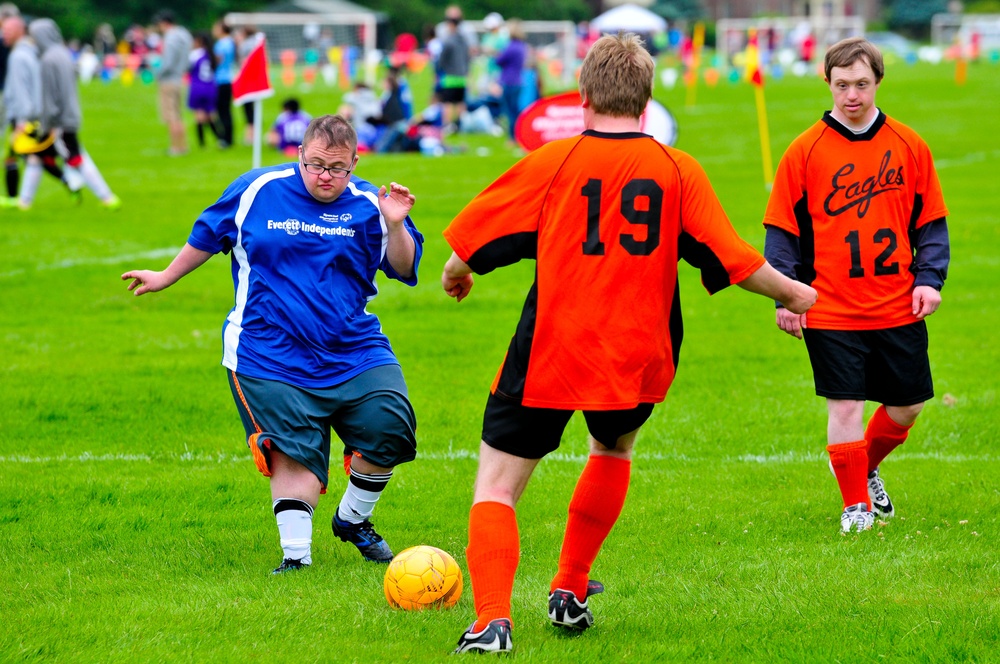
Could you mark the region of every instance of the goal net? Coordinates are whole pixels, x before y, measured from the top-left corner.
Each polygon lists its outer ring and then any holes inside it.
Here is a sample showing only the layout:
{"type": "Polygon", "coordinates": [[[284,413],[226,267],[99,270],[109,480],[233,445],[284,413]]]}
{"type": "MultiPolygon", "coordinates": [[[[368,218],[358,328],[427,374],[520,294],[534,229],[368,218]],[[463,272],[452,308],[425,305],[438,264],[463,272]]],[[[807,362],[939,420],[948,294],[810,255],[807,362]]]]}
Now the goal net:
{"type": "Polygon", "coordinates": [[[818,17],[781,17],[750,19],[721,19],[716,24],[716,51],[724,66],[732,66],[734,55],[746,49],[748,37],[748,30],[754,27],[757,31],[761,53],[775,52],[784,49],[797,49],[809,34],[815,41],[815,52],[821,58],[829,46],[847,37],[864,36],[865,22],[861,16],[818,17]]]}
{"type": "Polygon", "coordinates": [[[374,69],[367,64],[378,59],[377,42],[377,15],[364,13],[257,13],[228,13],[224,19],[231,28],[249,27],[264,34],[266,38],[268,57],[272,63],[278,63],[290,53],[294,53],[295,63],[322,65],[328,62],[331,49],[355,49],[360,62],[365,63],[365,77],[371,85],[374,81],[374,69]]]}

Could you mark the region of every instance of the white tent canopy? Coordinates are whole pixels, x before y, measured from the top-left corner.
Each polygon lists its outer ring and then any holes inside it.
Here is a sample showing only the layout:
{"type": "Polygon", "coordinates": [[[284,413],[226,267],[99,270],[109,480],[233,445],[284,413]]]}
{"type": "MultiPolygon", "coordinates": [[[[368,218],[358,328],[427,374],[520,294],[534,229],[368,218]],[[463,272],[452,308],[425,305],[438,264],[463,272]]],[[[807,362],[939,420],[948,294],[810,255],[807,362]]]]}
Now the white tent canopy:
{"type": "Polygon", "coordinates": [[[607,11],[590,21],[590,28],[603,33],[615,33],[619,31],[642,33],[655,33],[667,31],[667,21],[658,15],[644,8],[634,4],[623,4],[607,11]]]}

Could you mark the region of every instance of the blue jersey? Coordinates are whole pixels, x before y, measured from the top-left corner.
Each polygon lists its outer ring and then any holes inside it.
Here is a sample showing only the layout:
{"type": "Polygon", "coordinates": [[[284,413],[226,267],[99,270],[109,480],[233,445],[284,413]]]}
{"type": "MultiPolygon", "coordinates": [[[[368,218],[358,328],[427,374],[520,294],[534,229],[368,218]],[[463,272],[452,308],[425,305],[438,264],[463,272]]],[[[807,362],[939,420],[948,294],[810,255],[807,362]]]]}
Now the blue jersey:
{"type": "Polygon", "coordinates": [[[408,216],[404,223],[415,244],[414,275],[403,279],[391,266],[385,254],[389,237],[378,206],[378,188],[353,175],[347,189],[333,203],[320,203],[308,193],[299,173],[298,163],[256,169],[238,178],[196,221],[187,243],[209,253],[231,253],[236,299],[223,327],[223,365],[248,376],[281,381],[309,389],[337,385],[373,367],[398,363],[376,316],[365,309],[377,293],[375,277],[378,270],[413,287],[424,241],[408,216]]]}

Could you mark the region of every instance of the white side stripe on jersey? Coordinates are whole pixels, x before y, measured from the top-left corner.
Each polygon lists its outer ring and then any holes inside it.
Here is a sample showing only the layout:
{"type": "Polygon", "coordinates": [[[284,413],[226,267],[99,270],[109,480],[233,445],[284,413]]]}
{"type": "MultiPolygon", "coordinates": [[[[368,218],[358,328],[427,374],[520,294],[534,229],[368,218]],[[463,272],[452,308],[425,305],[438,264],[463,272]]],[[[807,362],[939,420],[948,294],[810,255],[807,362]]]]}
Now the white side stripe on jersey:
{"type": "MultiPolygon", "coordinates": [[[[378,213],[381,233],[382,235],[380,247],[379,265],[384,260],[387,251],[388,239],[388,231],[384,217],[381,213],[377,194],[373,192],[363,191],[357,188],[353,182],[349,182],[348,187],[353,195],[365,197],[374,205],[378,213]]],[[[377,294],[378,288],[373,278],[372,284],[377,294]]],[[[376,296],[372,295],[368,300],[369,302],[376,296]]],[[[366,314],[370,312],[365,309],[366,314]]]]}
{"type": "Polygon", "coordinates": [[[227,318],[228,322],[224,334],[224,350],[222,364],[234,371],[238,370],[237,363],[237,352],[239,344],[239,337],[242,331],[242,322],[248,295],[249,281],[251,269],[245,249],[242,245],[243,238],[242,226],[257,195],[264,185],[274,180],[295,175],[295,169],[288,169],[264,173],[251,183],[241,196],[239,206],[234,220],[237,228],[237,240],[233,250],[233,256],[239,266],[236,290],[235,307],[227,318]]]}

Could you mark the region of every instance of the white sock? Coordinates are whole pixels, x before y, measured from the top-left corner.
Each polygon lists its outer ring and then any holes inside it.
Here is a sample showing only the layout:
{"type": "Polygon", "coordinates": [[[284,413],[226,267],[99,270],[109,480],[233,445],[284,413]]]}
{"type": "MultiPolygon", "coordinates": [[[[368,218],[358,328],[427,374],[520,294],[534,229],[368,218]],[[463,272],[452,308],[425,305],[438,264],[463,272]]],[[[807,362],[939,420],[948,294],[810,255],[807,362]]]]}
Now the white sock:
{"type": "Polygon", "coordinates": [[[273,509],[276,519],[280,538],[280,542],[285,559],[299,560],[304,564],[311,564],[311,543],[313,508],[306,502],[292,498],[279,498],[273,501],[273,509]]]}
{"type": "Polygon", "coordinates": [[[25,168],[21,187],[20,200],[22,204],[30,205],[33,201],[41,180],[43,172],[42,164],[37,160],[29,160],[25,168]]]}
{"type": "Polygon", "coordinates": [[[392,476],[392,472],[385,474],[364,474],[357,471],[352,468],[347,488],[338,508],[338,515],[341,519],[350,523],[360,523],[370,518],[383,490],[384,490],[392,476]]]}
{"type": "Polygon", "coordinates": [[[73,167],[66,164],[63,167],[64,180],[71,191],[76,192],[82,189],[85,184],[84,178],[80,171],[73,167]]]}
{"type": "Polygon", "coordinates": [[[96,165],[87,153],[82,153],[83,160],[80,167],[80,172],[87,185],[99,200],[106,201],[113,196],[112,192],[96,165]]]}

